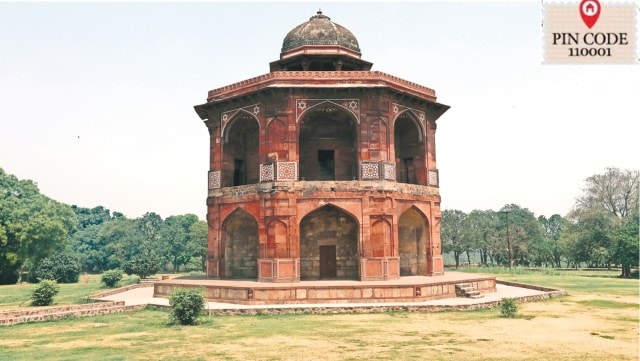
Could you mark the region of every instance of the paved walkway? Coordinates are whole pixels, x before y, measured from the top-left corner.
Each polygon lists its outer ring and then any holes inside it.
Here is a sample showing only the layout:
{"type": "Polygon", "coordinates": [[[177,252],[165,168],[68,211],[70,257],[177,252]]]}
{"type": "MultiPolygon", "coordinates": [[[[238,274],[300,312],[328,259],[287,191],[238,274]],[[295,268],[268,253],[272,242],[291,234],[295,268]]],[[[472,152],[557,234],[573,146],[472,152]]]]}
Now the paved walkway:
{"type": "MultiPolygon", "coordinates": [[[[262,305],[248,305],[214,302],[208,302],[206,308],[214,310],[267,309],[299,308],[304,307],[312,308],[317,307],[329,308],[333,307],[338,308],[361,307],[390,306],[451,306],[481,304],[500,300],[507,297],[514,298],[532,296],[543,295],[547,292],[525,288],[509,286],[501,284],[496,284],[497,292],[485,293],[483,297],[478,299],[462,298],[453,298],[416,302],[363,303],[333,303],[311,304],[284,304],[262,305]]],[[[124,301],[127,306],[144,304],[166,306],[170,305],[168,298],[157,298],[153,297],[154,287],[143,287],[134,289],[102,298],[99,300],[118,301],[124,301]]]]}

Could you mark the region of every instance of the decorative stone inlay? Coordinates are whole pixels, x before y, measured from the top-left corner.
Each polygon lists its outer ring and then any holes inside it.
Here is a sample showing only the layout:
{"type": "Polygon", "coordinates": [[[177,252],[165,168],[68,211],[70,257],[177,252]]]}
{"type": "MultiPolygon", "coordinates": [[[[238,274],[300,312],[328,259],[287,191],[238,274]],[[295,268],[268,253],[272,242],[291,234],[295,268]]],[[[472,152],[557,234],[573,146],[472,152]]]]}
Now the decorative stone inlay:
{"type": "Polygon", "coordinates": [[[272,163],[270,164],[260,164],[260,168],[259,179],[260,182],[269,181],[273,181],[274,179],[274,164],[272,163]]]}
{"type": "Polygon", "coordinates": [[[417,109],[404,106],[399,104],[393,103],[393,107],[392,110],[395,115],[394,120],[396,120],[405,113],[410,113],[414,115],[407,118],[416,121],[416,119],[420,123],[421,127],[421,131],[419,135],[419,141],[422,141],[423,137],[423,133],[426,129],[425,120],[426,122],[426,116],[425,112],[417,109]]]}
{"type": "Polygon", "coordinates": [[[428,185],[431,186],[439,186],[439,175],[438,170],[428,170],[428,185]]]}
{"type": "Polygon", "coordinates": [[[391,163],[384,163],[382,164],[383,168],[383,176],[385,180],[395,180],[396,176],[395,171],[395,165],[391,163]]]}
{"type": "Polygon", "coordinates": [[[295,181],[298,179],[298,171],[297,162],[277,162],[276,166],[277,174],[276,176],[278,181],[288,180],[295,181]]]}
{"type": "Polygon", "coordinates": [[[380,178],[380,168],[379,163],[375,162],[363,162],[361,165],[361,178],[364,180],[376,180],[380,178]]]}
{"type": "Polygon", "coordinates": [[[219,170],[215,171],[210,171],[208,174],[208,189],[212,189],[221,188],[221,172],[222,171],[219,170]]]}
{"type": "Polygon", "coordinates": [[[360,123],[359,99],[296,99],[296,122],[298,122],[305,112],[313,108],[332,107],[339,107],[349,112],[355,116],[357,122],[360,123]]]}

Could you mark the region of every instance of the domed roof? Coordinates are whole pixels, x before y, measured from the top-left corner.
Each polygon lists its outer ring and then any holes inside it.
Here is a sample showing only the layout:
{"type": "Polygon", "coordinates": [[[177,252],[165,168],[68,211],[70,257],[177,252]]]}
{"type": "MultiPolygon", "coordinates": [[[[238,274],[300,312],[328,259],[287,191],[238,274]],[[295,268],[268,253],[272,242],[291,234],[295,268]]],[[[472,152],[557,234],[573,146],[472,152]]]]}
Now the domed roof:
{"type": "Polygon", "coordinates": [[[344,27],[331,21],[329,17],[322,14],[322,11],[318,11],[316,15],[310,17],[309,21],[299,25],[289,32],[283,40],[282,53],[300,47],[310,45],[338,45],[355,51],[360,52],[358,41],[350,31],[344,27]]]}

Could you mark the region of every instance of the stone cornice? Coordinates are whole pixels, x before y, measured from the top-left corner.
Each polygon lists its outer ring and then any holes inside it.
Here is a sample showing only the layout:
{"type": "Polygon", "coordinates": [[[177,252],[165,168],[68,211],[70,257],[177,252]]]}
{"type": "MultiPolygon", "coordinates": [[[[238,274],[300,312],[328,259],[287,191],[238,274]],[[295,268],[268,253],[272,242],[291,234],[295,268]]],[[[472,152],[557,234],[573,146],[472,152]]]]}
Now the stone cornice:
{"type": "Polygon", "coordinates": [[[378,71],[275,71],[209,91],[207,102],[212,103],[270,87],[333,88],[359,87],[363,88],[372,87],[388,87],[424,99],[435,102],[436,95],[433,89],[378,71]]]}

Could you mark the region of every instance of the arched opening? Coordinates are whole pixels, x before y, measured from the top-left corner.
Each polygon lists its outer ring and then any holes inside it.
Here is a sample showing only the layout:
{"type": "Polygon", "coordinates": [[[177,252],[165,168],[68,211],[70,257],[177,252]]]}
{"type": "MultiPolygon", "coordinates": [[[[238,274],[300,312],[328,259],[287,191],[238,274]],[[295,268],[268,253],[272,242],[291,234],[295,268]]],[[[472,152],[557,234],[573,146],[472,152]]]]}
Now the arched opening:
{"type": "Polygon", "coordinates": [[[341,181],[357,179],[357,156],[356,127],[350,115],[335,104],[327,102],[311,110],[302,120],[299,138],[300,175],[301,179],[312,181],[329,181],[334,180],[341,181]]]}
{"type": "Polygon", "coordinates": [[[225,130],[222,165],[224,186],[235,186],[258,183],[259,179],[259,153],[258,149],[259,141],[259,126],[257,120],[252,116],[241,111],[237,116],[233,118],[227,126],[225,130]]]}
{"type": "Polygon", "coordinates": [[[221,257],[224,265],[224,270],[223,277],[237,279],[253,279],[257,278],[258,274],[257,262],[259,250],[258,231],[258,224],[254,217],[243,209],[238,208],[229,215],[223,223],[222,232],[223,253],[221,257]]]}
{"type": "Polygon", "coordinates": [[[424,216],[413,207],[405,211],[400,217],[398,221],[398,241],[400,261],[400,276],[426,275],[427,270],[426,259],[426,248],[429,243],[429,228],[428,223],[424,216]]]}
{"type": "Polygon", "coordinates": [[[326,205],[310,213],[303,218],[300,224],[300,278],[304,280],[315,279],[359,279],[358,264],[358,222],[348,213],[332,205],[326,205]]]}
{"type": "Polygon", "coordinates": [[[280,221],[273,221],[268,224],[267,229],[267,248],[265,258],[289,258],[288,243],[287,241],[288,237],[288,233],[286,224],[280,221]]]}
{"type": "Polygon", "coordinates": [[[425,171],[425,148],[422,133],[422,129],[410,113],[405,112],[396,119],[394,127],[394,139],[396,170],[396,181],[402,183],[421,184],[421,178],[419,175],[425,171]]]}
{"type": "Polygon", "coordinates": [[[385,257],[391,255],[391,225],[386,219],[382,219],[374,222],[371,227],[369,249],[365,253],[365,257],[385,257]]]}

